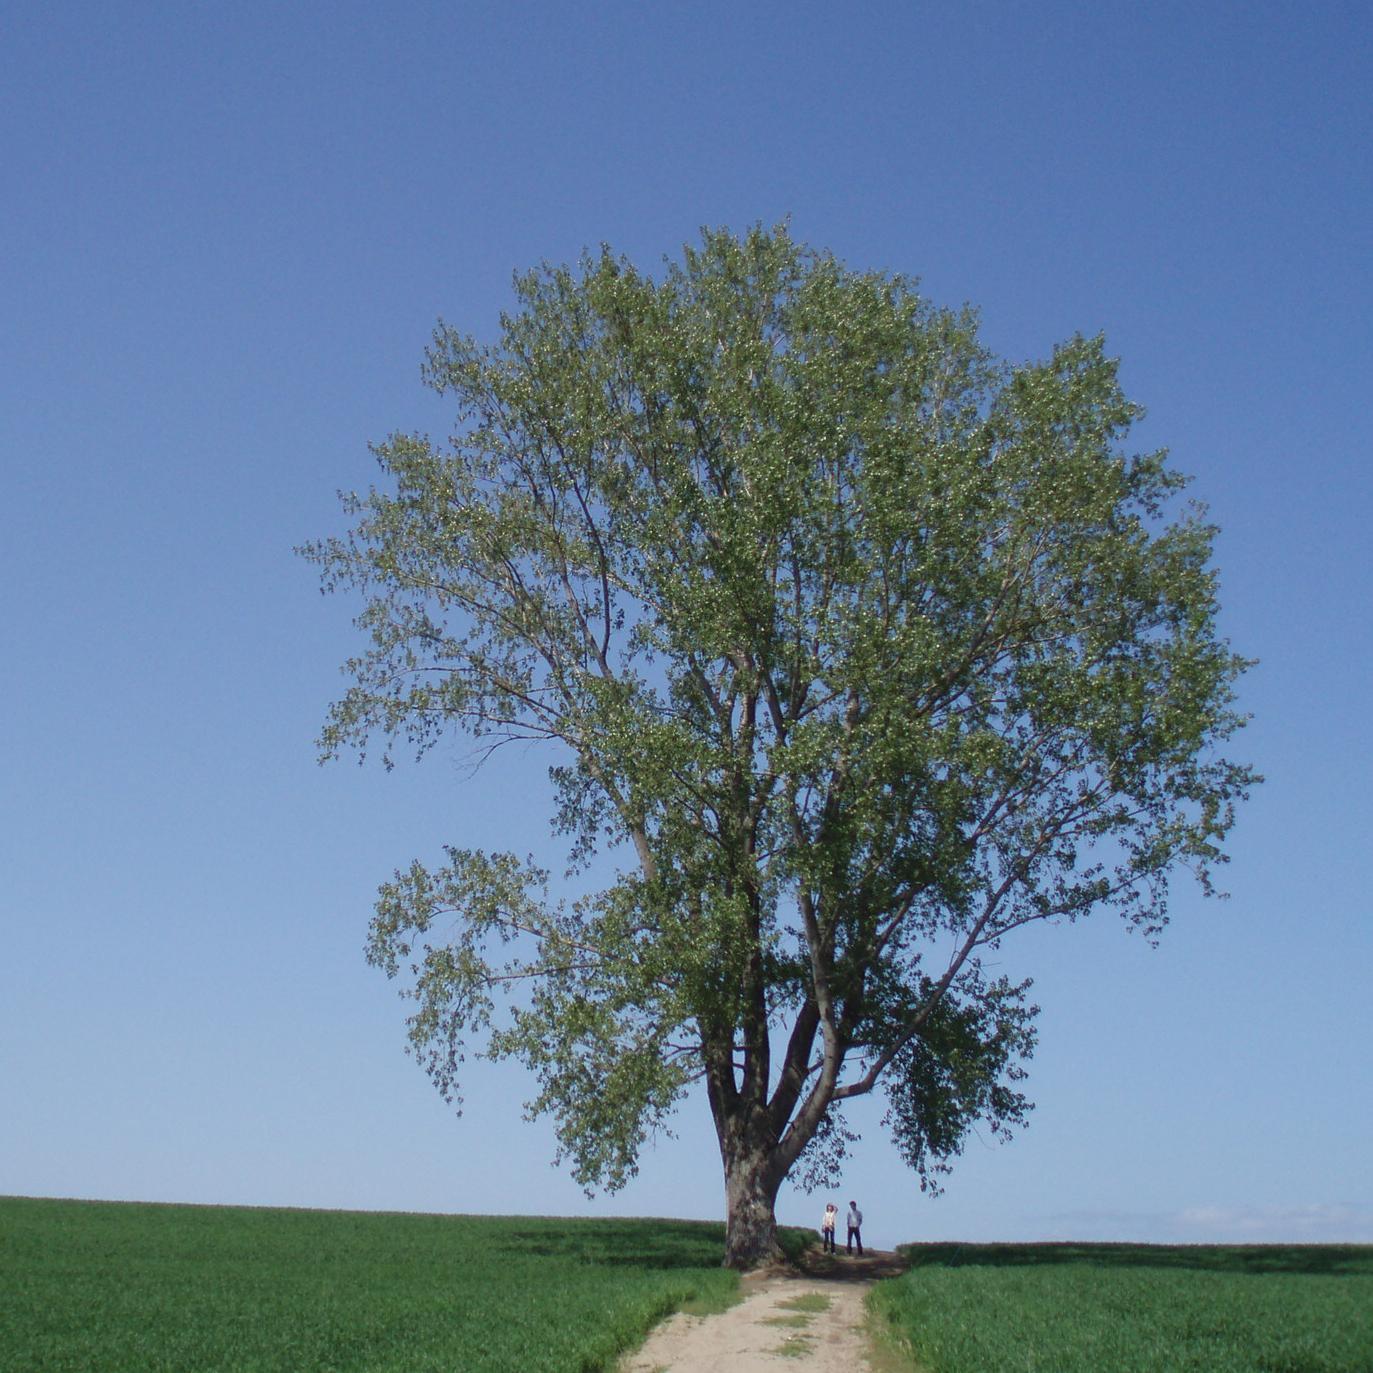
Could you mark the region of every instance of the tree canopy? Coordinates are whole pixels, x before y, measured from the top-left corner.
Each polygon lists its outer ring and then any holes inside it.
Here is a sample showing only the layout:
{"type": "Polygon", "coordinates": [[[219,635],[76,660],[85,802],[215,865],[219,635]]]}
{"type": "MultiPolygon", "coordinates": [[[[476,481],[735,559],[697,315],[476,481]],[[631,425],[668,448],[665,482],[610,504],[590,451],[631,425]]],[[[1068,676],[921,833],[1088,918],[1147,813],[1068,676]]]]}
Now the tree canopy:
{"type": "Polygon", "coordinates": [[[546,869],[529,859],[453,846],[439,866],[416,861],[380,889],[368,954],[415,998],[409,1036],[441,1090],[454,1097],[468,1048],[529,1064],[573,1174],[587,1186],[619,1187],[692,1083],[703,1082],[720,1141],[729,1223],[728,1262],[747,1265],[773,1253],[773,1202],[785,1176],[824,1179],[843,1161],[845,1101],[881,1089],[895,1146],[931,1186],[977,1121],[1006,1134],[1029,1108],[1021,1086],[1034,1032],[1027,987],[990,974],[984,954],[1030,922],[1069,922],[1105,906],[1153,938],[1165,924],[1170,876],[1186,867],[1206,889],[1252,772],[1219,752],[1238,726],[1232,687],[1246,665],[1218,635],[1211,527],[1162,453],[1131,453],[1123,443],[1142,411],[1124,397],[1101,338],[1070,338],[1042,361],[1010,366],[980,345],[974,313],[935,307],[905,277],[854,271],[777,230],[711,231],[655,277],[609,251],[523,275],[494,344],[439,326],[424,377],[457,411],[448,443],[402,433],[375,448],[386,485],[346,499],[352,532],[308,546],[327,587],[361,593],[366,641],[322,736],[326,756],[373,741],[422,753],[456,729],[493,751],[512,739],[550,743],[551,817],[576,873],[600,850],[622,844],[612,882],[559,898],[546,869]]]}

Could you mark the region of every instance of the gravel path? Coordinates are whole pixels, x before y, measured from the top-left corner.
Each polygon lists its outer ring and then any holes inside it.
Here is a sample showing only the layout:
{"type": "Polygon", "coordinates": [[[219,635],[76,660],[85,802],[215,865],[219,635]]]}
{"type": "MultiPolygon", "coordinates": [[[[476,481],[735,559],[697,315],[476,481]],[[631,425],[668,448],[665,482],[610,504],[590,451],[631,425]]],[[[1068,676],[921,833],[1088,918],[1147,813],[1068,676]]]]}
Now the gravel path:
{"type": "Polygon", "coordinates": [[[724,1313],[700,1318],[677,1314],[652,1332],[644,1347],[621,1362],[621,1373],[773,1373],[787,1367],[799,1373],[854,1373],[867,1368],[864,1297],[875,1280],[901,1272],[901,1261],[893,1254],[871,1252],[864,1259],[807,1254],[803,1269],[773,1270],[744,1279],[744,1301],[724,1313]]]}

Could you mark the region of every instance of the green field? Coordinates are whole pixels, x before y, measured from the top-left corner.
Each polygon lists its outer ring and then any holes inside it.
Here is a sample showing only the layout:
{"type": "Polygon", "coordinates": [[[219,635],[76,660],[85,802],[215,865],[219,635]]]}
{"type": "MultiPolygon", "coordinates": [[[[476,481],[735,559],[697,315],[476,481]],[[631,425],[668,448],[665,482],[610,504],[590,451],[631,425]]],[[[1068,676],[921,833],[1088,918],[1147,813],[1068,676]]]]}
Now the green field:
{"type": "Polygon", "coordinates": [[[0,1369],[5,1373],[143,1373],[224,1370],[246,1373],[345,1373],[387,1370],[406,1373],[586,1373],[611,1367],[619,1351],[636,1345],[655,1320],[687,1302],[726,1305],[735,1293],[737,1278],[721,1269],[723,1226],[678,1221],[503,1219],[0,1199],[0,1369]]]}
{"type": "Polygon", "coordinates": [[[870,1303],[923,1373],[1369,1373],[1373,1368],[1373,1246],[1164,1247],[1119,1245],[925,1245],[905,1248],[914,1267],[903,1277],[875,1288],[870,1303]]]}
{"type": "MultiPolygon", "coordinates": [[[[0,1198],[0,1373],[198,1373],[380,1373],[600,1373],[673,1308],[720,1308],[734,1297],[737,1279],[719,1268],[724,1233],[719,1225],[675,1221],[465,1217],[118,1204],[0,1198]]],[[[1373,1373],[1373,1246],[1162,1247],[1113,1245],[930,1245],[908,1247],[912,1271],[874,1289],[870,1303],[906,1361],[923,1373],[1373,1373]]],[[[783,1237],[791,1247],[805,1243],[800,1231],[783,1237]]]]}

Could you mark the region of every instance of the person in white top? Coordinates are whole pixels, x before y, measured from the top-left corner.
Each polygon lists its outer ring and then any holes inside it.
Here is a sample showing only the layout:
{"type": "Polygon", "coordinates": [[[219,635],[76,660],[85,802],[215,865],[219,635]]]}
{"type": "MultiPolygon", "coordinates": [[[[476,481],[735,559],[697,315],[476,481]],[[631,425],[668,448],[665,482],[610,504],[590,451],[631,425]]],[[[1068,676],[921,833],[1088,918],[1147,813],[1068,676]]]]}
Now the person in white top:
{"type": "Polygon", "coordinates": [[[861,1237],[862,1214],[857,1205],[856,1201],[851,1201],[847,1215],[847,1239],[846,1252],[851,1254],[856,1243],[858,1255],[863,1257],[863,1249],[861,1237]]]}
{"type": "Polygon", "coordinates": [[[826,1205],[822,1221],[822,1252],[829,1253],[836,1252],[835,1234],[837,1222],[837,1206],[831,1202],[826,1205]]]}

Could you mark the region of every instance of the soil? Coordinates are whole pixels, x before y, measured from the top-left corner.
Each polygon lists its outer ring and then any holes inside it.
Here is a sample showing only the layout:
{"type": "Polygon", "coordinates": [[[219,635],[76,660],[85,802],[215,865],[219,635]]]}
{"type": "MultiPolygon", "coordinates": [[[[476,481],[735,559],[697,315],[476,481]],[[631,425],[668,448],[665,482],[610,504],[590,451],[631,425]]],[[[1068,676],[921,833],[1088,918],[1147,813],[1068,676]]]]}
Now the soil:
{"type": "Polygon", "coordinates": [[[788,1368],[800,1373],[855,1373],[869,1367],[864,1298],[872,1282],[904,1272],[904,1264],[897,1254],[869,1250],[863,1258],[807,1252],[798,1267],[776,1267],[748,1275],[743,1281],[744,1301],[722,1313],[701,1318],[678,1314],[655,1329],[644,1346],[621,1362],[620,1373],[775,1373],[788,1368]],[[829,1299],[827,1309],[811,1313],[788,1304],[815,1293],[829,1299]]]}

